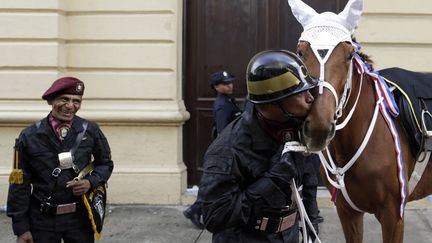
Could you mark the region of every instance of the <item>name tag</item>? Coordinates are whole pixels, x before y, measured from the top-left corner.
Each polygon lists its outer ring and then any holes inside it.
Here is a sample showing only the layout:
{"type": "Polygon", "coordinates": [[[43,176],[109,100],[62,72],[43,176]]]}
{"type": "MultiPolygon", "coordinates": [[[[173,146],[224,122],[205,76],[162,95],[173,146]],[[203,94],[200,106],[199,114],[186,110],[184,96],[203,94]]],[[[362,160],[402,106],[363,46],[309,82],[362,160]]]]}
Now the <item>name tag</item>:
{"type": "Polygon", "coordinates": [[[64,169],[68,169],[73,167],[73,158],[71,152],[70,151],[68,152],[59,153],[58,155],[58,158],[60,163],[59,164],[59,168],[63,170],[64,169]]]}

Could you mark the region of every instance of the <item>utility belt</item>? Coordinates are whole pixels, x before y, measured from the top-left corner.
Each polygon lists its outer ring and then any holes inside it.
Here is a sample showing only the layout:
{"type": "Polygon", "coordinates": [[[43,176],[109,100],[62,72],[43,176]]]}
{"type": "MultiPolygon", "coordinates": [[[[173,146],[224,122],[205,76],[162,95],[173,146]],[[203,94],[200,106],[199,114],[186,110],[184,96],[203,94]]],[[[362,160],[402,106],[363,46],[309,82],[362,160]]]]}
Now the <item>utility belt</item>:
{"type": "Polygon", "coordinates": [[[269,213],[268,215],[256,217],[253,222],[253,227],[255,230],[262,231],[268,233],[279,233],[284,231],[288,229],[294,225],[298,220],[298,212],[297,208],[293,208],[286,211],[279,212],[280,217],[274,213],[269,213]]]}
{"type": "Polygon", "coordinates": [[[80,201],[64,204],[55,204],[48,202],[40,200],[34,196],[33,196],[31,200],[33,205],[34,205],[39,208],[39,211],[46,214],[51,215],[61,215],[66,214],[75,213],[81,210],[82,206],[80,201]]]}

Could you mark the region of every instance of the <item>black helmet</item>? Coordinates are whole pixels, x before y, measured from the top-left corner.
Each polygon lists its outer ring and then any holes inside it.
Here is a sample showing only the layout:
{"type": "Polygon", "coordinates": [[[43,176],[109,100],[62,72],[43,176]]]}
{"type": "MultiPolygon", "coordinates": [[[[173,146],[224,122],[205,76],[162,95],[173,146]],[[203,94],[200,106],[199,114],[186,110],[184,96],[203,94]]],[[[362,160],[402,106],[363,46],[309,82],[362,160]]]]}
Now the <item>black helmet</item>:
{"type": "Polygon", "coordinates": [[[309,76],[307,69],[301,59],[294,53],[284,50],[271,50],[258,53],[249,62],[246,75],[249,100],[253,103],[259,104],[262,103],[268,103],[279,100],[294,94],[314,88],[318,83],[318,81],[309,76]]]}

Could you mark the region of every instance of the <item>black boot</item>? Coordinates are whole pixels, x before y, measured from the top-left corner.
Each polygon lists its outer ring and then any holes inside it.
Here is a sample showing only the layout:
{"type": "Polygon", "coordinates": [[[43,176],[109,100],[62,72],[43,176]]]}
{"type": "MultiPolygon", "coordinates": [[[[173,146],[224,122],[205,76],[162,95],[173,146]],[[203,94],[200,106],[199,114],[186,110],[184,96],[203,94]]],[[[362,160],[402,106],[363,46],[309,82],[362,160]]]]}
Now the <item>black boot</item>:
{"type": "Polygon", "coordinates": [[[202,222],[201,221],[201,209],[200,205],[196,205],[196,203],[192,205],[184,211],[183,210],[183,215],[193,223],[196,227],[200,229],[204,229],[204,226],[202,222]]]}
{"type": "Polygon", "coordinates": [[[320,210],[318,210],[318,215],[315,217],[314,222],[317,224],[324,222],[324,218],[319,214],[320,212],[320,210]]]}

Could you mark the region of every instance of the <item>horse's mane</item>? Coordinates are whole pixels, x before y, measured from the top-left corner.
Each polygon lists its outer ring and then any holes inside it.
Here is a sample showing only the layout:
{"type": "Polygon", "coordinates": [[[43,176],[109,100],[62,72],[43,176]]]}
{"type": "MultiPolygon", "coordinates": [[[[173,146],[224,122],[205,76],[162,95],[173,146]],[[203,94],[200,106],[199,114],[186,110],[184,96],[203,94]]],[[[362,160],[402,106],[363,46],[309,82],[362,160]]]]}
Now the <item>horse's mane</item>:
{"type": "Polygon", "coordinates": [[[369,55],[366,54],[362,52],[358,52],[359,56],[361,57],[363,61],[369,65],[371,70],[373,71],[374,70],[373,63],[373,62],[369,55]]]}
{"type": "MultiPolygon", "coordinates": [[[[369,65],[371,70],[374,70],[373,66],[374,62],[372,60],[370,56],[364,53],[359,51],[358,53],[360,57],[361,57],[363,61],[369,65]]],[[[352,40],[355,42],[357,42],[355,37],[352,37],[352,40]]]]}

